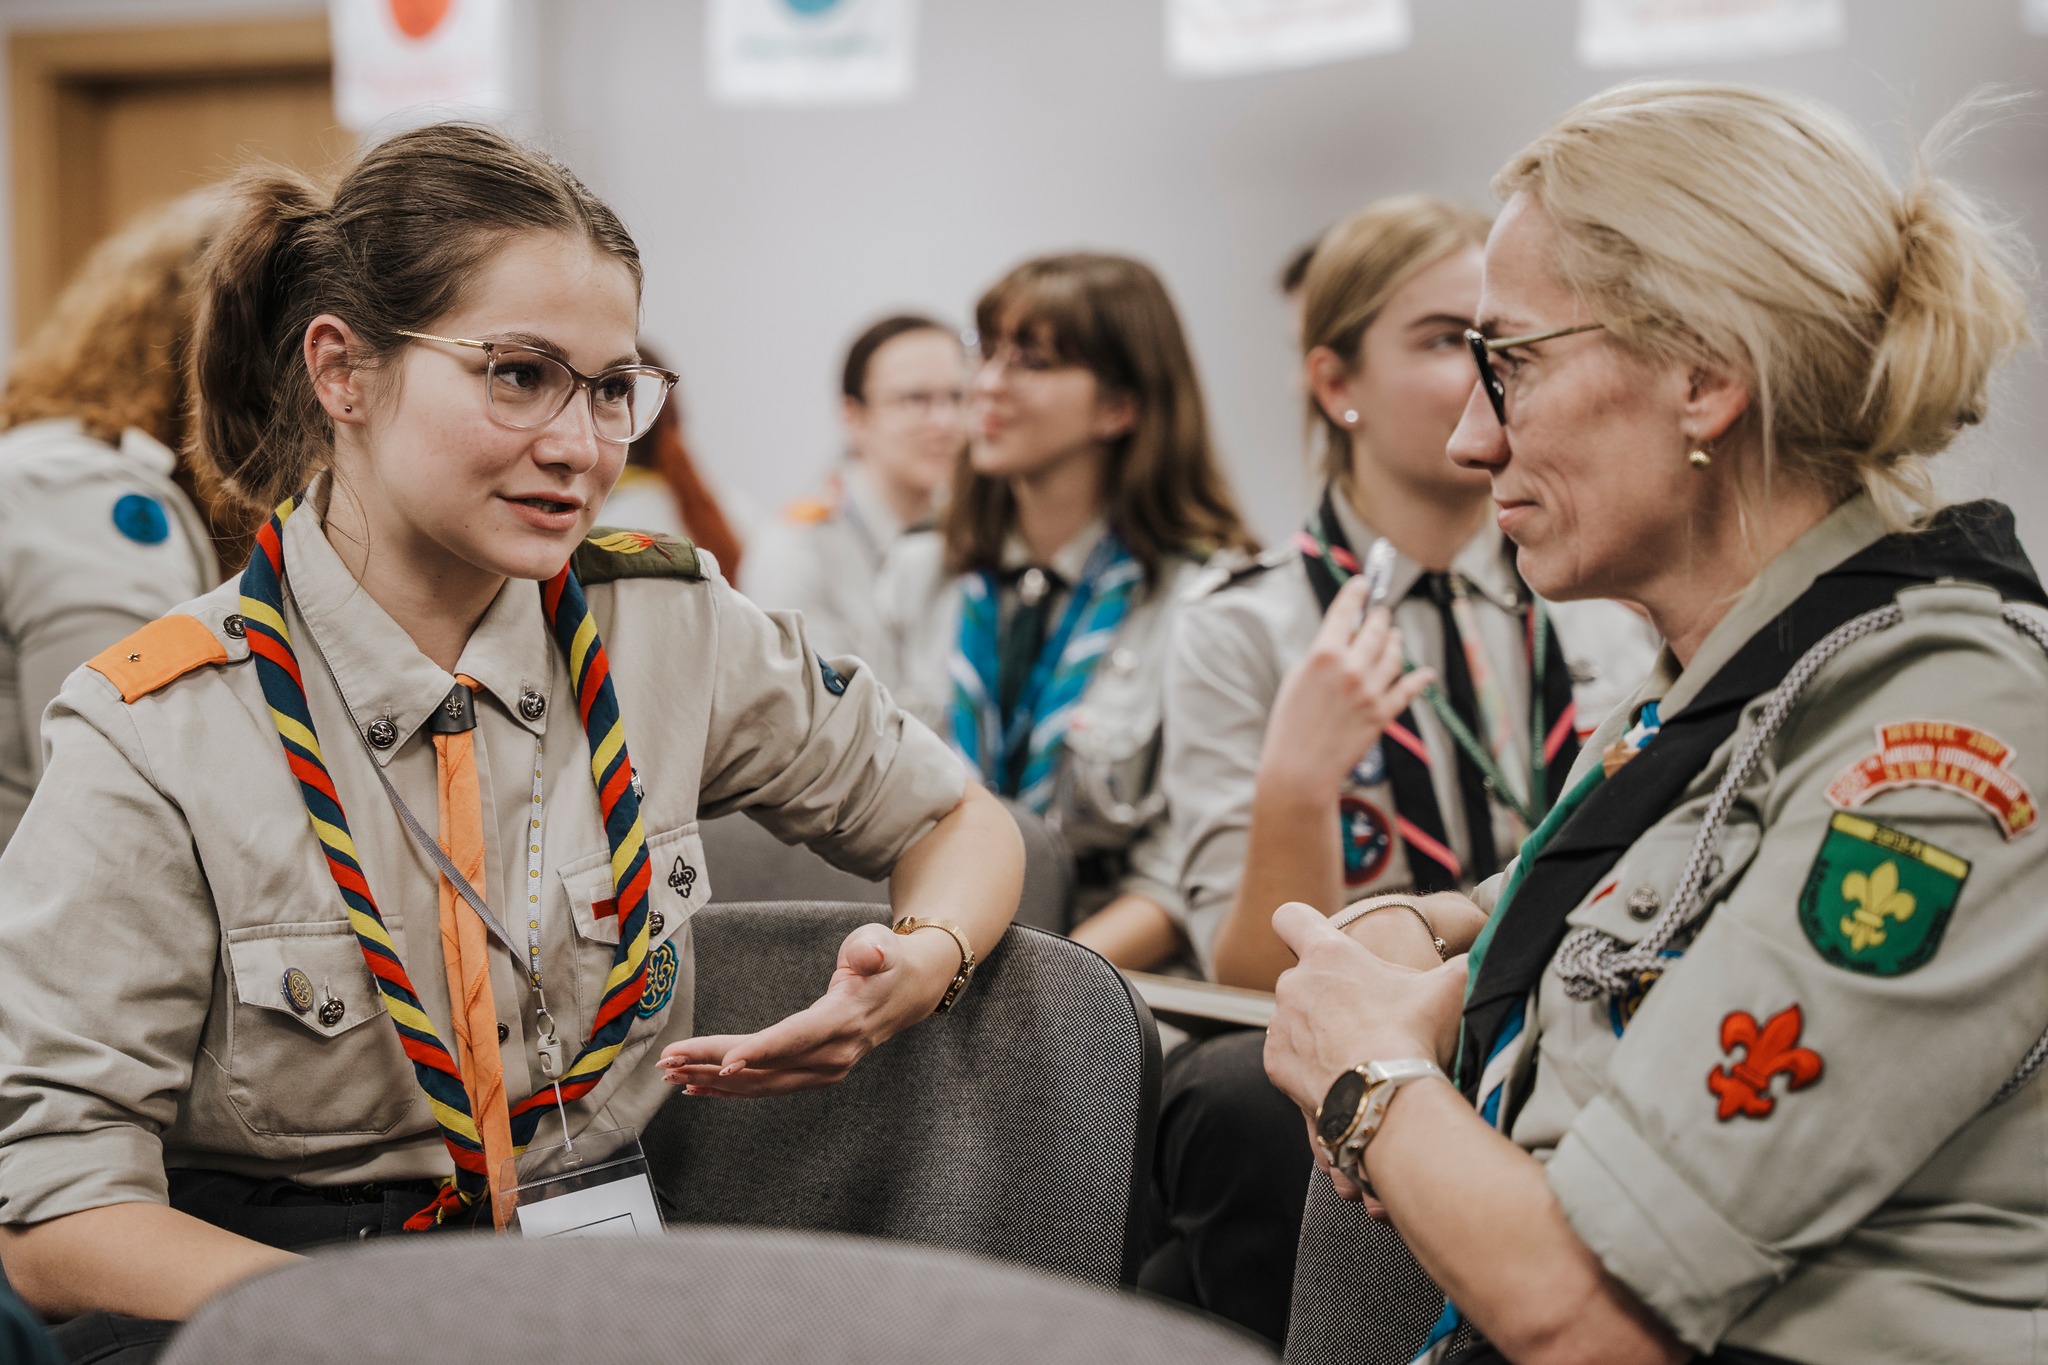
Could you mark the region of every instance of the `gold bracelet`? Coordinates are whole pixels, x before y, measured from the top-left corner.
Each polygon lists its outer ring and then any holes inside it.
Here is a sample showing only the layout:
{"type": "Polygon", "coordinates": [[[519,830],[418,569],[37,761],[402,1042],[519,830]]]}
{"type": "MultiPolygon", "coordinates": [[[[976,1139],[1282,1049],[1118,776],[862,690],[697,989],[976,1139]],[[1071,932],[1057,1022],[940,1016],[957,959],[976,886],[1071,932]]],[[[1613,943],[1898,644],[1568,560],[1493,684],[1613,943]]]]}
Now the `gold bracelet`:
{"type": "Polygon", "coordinates": [[[953,938],[961,954],[961,966],[932,1014],[943,1014],[953,1006],[973,975],[977,962],[973,949],[963,929],[951,921],[933,918],[908,917],[892,923],[892,933],[905,935],[927,928],[942,930],[953,938]]]}
{"type": "Polygon", "coordinates": [[[1341,931],[1364,916],[1381,909],[1397,907],[1405,908],[1417,918],[1423,926],[1440,961],[1447,961],[1450,955],[1448,944],[1437,932],[1426,913],[1411,901],[1389,898],[1376,898],[1369,903],[1363,902],[1347,908],[1332,919],[1332,926],[1341,931]]]}

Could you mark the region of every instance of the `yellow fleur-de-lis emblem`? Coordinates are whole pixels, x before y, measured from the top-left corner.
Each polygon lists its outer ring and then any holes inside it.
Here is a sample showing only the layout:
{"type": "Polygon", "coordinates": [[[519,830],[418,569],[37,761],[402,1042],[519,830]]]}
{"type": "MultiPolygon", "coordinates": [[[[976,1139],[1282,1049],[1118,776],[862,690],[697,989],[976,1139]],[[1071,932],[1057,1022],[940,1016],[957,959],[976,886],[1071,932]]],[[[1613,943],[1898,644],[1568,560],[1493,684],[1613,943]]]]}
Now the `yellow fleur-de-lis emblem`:
{"type": "Polygon", "coordinates": [[[1861,871],[1851,871],[1843,877],[1841,888],[1844,899],[1856,905],[1851,913],[1841,919],[1840,928],[1849,941],[1852,950],[1858,953],[1886,942],[1888,920],[1905,921],[1915,913],[1916,901],[1911,893],[1900,889],[1897,863],[1888,859],[1867,876],[1861,871]]]}

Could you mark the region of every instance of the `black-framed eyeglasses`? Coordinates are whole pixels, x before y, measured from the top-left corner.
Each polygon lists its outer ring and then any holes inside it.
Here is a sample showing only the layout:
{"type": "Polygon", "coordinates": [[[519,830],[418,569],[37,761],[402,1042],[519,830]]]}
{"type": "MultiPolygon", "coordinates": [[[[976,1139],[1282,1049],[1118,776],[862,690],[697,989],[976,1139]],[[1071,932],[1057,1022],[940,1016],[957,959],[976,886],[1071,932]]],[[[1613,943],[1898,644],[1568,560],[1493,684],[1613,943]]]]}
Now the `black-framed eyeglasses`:
{"type": "Polygon", "coordinates": [[[1463,335],[1477,367],[1480,383],[1487,395],[1500,425],[1504,428],[1508,425],[1506,384],[1492,363],[1492,355],[1497,352],[1604,328],[1607,324],[1599,321],[1519,337],[1490,339],[1475,329],[1466,329],[1463,335]]]}
{"type": "Polygon", "coordinates": [[[680,376],[659,367],[644,365],[617,366],[587,376],[555,357],[522,345],[399,331],[399,336],[482,350],[487,358],[485,377],[487,408],[494,421],[514,430],[536,430],[554,421],[580,389],[588,391],[594,434],[609,443],[626,445],[647,433],[680,376]]]}

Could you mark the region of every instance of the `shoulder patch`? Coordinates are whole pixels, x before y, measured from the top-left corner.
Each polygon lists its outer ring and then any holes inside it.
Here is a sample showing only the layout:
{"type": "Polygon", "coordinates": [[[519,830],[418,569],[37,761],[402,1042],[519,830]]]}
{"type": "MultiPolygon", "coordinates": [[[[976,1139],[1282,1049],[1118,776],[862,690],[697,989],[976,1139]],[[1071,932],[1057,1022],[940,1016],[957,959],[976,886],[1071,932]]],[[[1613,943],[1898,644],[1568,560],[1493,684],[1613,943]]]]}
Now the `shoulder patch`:
{"type": "Polygon", "coordinates": [[[1912,720],[1877,726],[1877,748],[1845,768],[1832,782],[1827,793],[1830,803],[1845,810],[1856,808],[1885,790],[1908,786],[1944,787],[1982,806],[1993,818],[2008,841],[2034,826],[2039,815],[2032,794],[2022,779],[2010,769],[2015,751],[1990,733],[1965,725],[1935,720],[1912,720]]]}
{"type": "Polygon", "coordinates": [[[1290,544],[1271,547],[1257,556],[1238,554],[1216,556],[1206,565],[1187,591],[1187,600],[1193,600],[1253,579],[1287,562],[1296,552],[1290,544]]]}
{"type": "Polygon", "coordinates": [[[806,526],[821,524],[831,519],[835,510],[832,505],[818,498],[802,498],[788,504],[782,510],[782,519],[792,524],[806,526]]]}
{"type": "Polygon", "coordinates": [[[696,581],[704,577],[695,546],[687,540],[664,535],[599,527],[575,551],[570,562],[579,582],[588,585],[630,578],[677,578],[696,581]]]}
{"type": "Polygon", "coordinates": [[[1834,965],[1861,974],[1892,978],[1915,971],[1935,956],[1970,869],[1969,861],[1904,833],[1846,813],[1834,814],[1797,904],[1801,927],[1822,958],[1834,965]]]}
{"type": "Polygon", "coordinates": [[[229,663],[230,657],[225,644],[197,618],[189,615],[169,615],[152,622],[88,660],[86,666],[102,674],[120,690],[125,703],[132,703],[190,672],[207,665],[229,663]]]}

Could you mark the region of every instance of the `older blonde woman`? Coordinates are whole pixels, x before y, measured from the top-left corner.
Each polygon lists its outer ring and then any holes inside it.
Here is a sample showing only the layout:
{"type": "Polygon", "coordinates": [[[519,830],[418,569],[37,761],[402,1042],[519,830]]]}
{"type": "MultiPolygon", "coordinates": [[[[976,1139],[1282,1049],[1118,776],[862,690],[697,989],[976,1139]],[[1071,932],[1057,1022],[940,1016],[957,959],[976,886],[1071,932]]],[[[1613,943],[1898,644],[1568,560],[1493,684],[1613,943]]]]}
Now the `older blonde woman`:
{"type": "Polygon", "coordinates": [[[1902,191],[1840,116],[1802,101],[1721,85],[1636,85],[1577,107],[1505,168],[1473,344],[1482,374],[1450,450],[1491,477],[1498,519],[1532,588],[1548,597],[1616,596],[1642,603],[1669,644],[1658,672],[1593,736],[1559,804],[1508,870],[1473,896],[1492,916],[1469,955],[1441,965],[1427,941],[1373,952],[1307,906],[1281,906],[1274,923],[1301,961],[1281,979],[1268,1070],[1308,1115],[1342,1193],[1370,1191],[1452,1303],[1486,1338],[1460,1361],[1929,1360],[2036,1361],[2048,1236],[2048,1093],[2034,1077],[2048,1020],[2048,927],[2036,892],[2048,860],[2031,793],[2048,779],[2048,599],[1997,504],[1938,507],[1927,462],[1982,411],[1989,373],[2026,332],[2023,296],[2004,245],[1964,195],[1921,173],[1902,191]]]}

